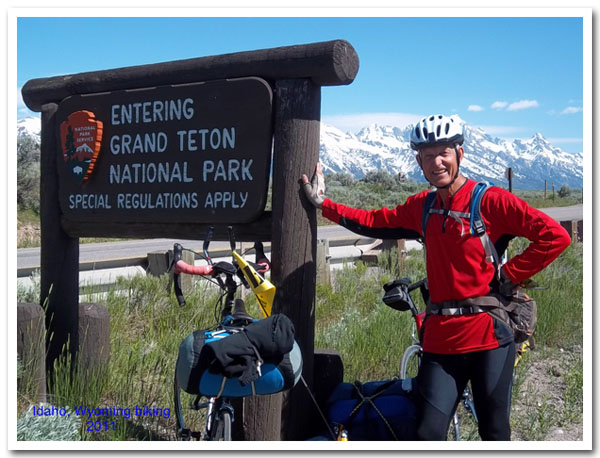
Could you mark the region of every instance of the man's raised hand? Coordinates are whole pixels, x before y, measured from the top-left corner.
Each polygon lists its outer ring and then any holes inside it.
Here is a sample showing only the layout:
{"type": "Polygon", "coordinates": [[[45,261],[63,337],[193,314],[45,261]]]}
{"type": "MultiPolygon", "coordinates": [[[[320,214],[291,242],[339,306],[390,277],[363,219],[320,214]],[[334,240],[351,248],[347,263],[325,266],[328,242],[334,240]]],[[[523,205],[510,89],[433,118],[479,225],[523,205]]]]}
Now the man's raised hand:
{"type": "Polygon", "coordinates": [[[325,197],[325,180],[320,161],[318,162],[311,181],[304,173],[302,176],[303,188],[308,199],[316,208],[321,208],[325,197]]]}

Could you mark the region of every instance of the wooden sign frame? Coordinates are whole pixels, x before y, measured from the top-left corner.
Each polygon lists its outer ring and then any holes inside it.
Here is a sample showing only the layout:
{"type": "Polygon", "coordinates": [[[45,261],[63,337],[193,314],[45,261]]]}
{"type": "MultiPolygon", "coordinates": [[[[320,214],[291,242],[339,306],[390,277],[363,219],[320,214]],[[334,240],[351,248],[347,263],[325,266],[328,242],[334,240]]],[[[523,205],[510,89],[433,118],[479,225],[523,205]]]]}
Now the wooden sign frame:
{"type": "MultiPolygon", "coordinates": [[[[315,209],[306,199],[299,184],[300,175],[312,172],[319,158],[319,143],[321,86],[350,85],[359,70],[358,57],[353,47],[343,39],[326,42],[268,49],[148,65],[31,80],[22,89],[23,100],[30,109],[42,112],[41,159],[41,302],[46,305],[46,327],[52,339],[47,342],[47,369],[51,367],[67,343],[72,356],[78,349],[79,240],[80,236],[203,238],[208,225],[197,221],[184,223],[166,222],[157,223],[113,221],[100,225],[92,221],[75,221],[65,215],[59,204],[60,187],[59,176],[59,124],[65,120],[58,117],[59,104],[70,96],[237,78],[255,77],[265,80],[273,90],[273,107],[272,212],[262,212],[254,221],[232,224],[239,241],[272,241],[272,281],[278,286],[274,312],[285,313],[293,321],[304,361],[303,375],[310,388],[313,380],[314,324],[317,230],[315,209]]],[[[240,440],[302,440],[312,413],[307,406],[311,405],[306,388],[299,385],[284,396],[279,395],[251,398],[244,402],[243,416],[235,423],[244,425],[240,440]]],[[[216,224],[214,240],[228,240],[227,224],[216,224]]]]}

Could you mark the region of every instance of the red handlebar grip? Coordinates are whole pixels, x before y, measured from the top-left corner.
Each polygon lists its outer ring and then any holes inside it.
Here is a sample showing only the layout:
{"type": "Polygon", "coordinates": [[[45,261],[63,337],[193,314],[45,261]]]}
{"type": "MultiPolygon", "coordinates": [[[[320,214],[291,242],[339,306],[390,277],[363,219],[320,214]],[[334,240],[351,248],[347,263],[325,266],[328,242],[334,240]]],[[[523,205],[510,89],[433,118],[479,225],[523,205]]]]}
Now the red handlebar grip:
{"type": "Polygon", "coordinates": [[[190,265],[179,259],[175,265],[174,270],[175,275],[183,273],[193,275],[208,275],[212,274],[213,270],[213,265],[202,265],[196,266],[190,265]]]}
{"type": "Polygon", "coordinates": [[[256,264],[258,268],[256,269],[258,273],[262,274],[268,272],[270,269],[270,263],[264,260],[262,260],[256,263],[256,264]]]}

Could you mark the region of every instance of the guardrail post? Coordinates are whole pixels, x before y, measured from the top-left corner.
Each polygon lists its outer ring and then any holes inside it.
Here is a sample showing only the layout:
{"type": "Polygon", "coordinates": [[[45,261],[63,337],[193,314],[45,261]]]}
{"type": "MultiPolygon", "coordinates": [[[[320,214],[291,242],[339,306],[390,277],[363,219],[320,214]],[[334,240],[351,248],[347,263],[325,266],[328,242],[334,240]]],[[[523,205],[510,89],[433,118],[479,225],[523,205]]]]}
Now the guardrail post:
{"type": "Polygon", "coordinates": [[[147,274],[155,276],[159,276],[167,272],[172,258],[172,251],[158,250],[160,251],[156,251],[147,253],[147,259],[148,263],[147,274]]]}
{"type": "Polygon", "coordinates": [[[316,256],[317,266],[317,284],[326,285],[331,285],[331,268],[329,252],[329,239],[317,239],[317,252],[316,256]]]}
{"type": "MultiPolygon", "coordinates": [[[[148,263],[147,274],[155,276],[160,276],[166,273],[169,273],[169,268],[173,258],[173,250],[169,250],[167,251],[155,251],[147,254],[147,259],[148,263]]],[[[184,292],[191,291],[193,284],[193,276],[186,274],[181,274],[181,285],[184,292]]],[[[182,254],[182,260],[188,264],[194,265],[195,259],[195,254],[185,249],[182,254]]],[[[170,272],[170,276],[174,273],[170,272]]]]}
{"type": "Polygon", "coordinates": [[[110,355],[110,318],[107,309],[102,305],[91,303],[83,303],[79,305],[79,351],[78,362],[79,366],[82,370],[95,369],[108,363],[110,355]]]}
{"type": "MultiPolygon", "coordinates": [[[[578,233],[578,222],[574,220],[567,220],[565,221],[560,221],[561,226],[566,229],[571,239],[572,244],[573,243],[577,241],[582,240],[582,236],[581,239],[578,233]]],[[[582,230],[583,228],[583,224],[581,224],[582,230]]]]}

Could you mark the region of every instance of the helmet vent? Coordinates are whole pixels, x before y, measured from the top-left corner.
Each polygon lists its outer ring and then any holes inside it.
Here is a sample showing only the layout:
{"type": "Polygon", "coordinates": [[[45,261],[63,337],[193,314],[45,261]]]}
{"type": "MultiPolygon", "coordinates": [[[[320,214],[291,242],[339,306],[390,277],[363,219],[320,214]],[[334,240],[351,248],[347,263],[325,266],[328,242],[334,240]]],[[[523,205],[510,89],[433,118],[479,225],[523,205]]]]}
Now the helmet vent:
{"type": "Polygon", "coordinates": [[[438,138],[439,137],[441,132],[441,127],[442,126],[438,125],[436,130],[436,134],[438,138]]]}
{"type": "Polygon", "coordinates": [[[451,125],[447,124],[445,126],[445,134],[448,134],[450,126],[451,125]]]}
{"type": "Polygon", "coordinates": [[[423,128],[423,134],[424,138],[427,138],[428,136],[428,130],[427,128],[423,128]]]}

